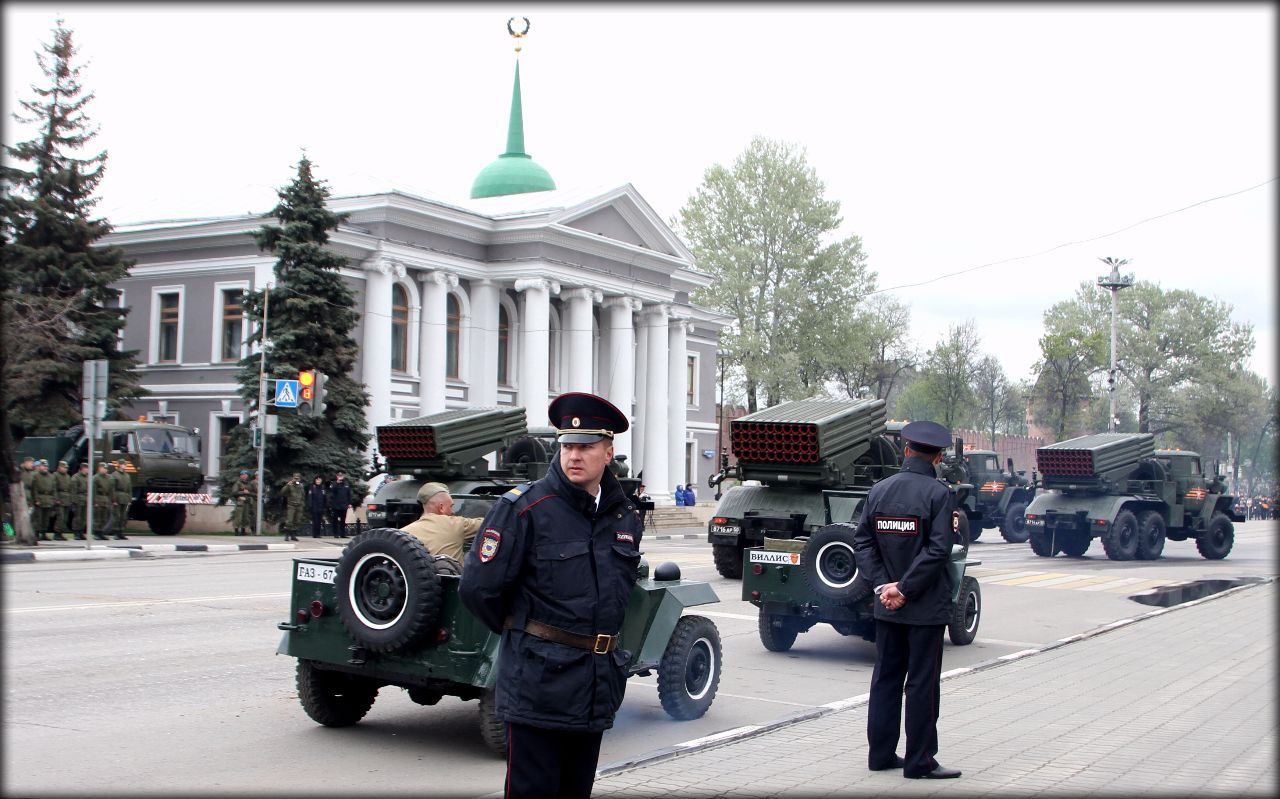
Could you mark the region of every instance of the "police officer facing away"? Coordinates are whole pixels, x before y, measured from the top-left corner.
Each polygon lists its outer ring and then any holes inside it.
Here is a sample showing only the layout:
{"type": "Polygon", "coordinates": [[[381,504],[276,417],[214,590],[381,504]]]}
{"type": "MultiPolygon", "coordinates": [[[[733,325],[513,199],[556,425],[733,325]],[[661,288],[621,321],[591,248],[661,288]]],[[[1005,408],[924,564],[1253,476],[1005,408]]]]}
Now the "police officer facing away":
{"type": "Polygon", "coordinates": [[[961,771],[942,767],[936,760],[943,631],[952,614],[952,580],[947,566],[954,537],[953,503],[949,490],[935,478],[935,468],[951,438],[950,430],[934,422],[920,421],[903,426],[901,435],[906,442],[902,470],[871,487],[853,540],[858,568],[874,587],[877,655],[871,683],[868,713],[869,769],[876,770],[903,769],[903,777],[939,779],[960,777],[961,771]],[[904,681],[906,686],[906,757],[897,756],[904,681]]]}
{"type": "Polygon", "coordinates": [[[545,478],[509,491],[490,511],[465,559],[459,598],[487,627],[502,634],[496,701],[496,716],[508,723],[508,764],[506,797],[587,797],[591,794],[603,731],[611,727],[624,692],[630,653],[616,648],[627,599],[636,581],[642,527],[633,503],[627,499],[616,477],[606,469],[614,455],[612,436],[628,429],[627,418],[609,402],[589,393],[566,393],[553,400],[547,413],[559,432],[560,450],[545,478]]]}

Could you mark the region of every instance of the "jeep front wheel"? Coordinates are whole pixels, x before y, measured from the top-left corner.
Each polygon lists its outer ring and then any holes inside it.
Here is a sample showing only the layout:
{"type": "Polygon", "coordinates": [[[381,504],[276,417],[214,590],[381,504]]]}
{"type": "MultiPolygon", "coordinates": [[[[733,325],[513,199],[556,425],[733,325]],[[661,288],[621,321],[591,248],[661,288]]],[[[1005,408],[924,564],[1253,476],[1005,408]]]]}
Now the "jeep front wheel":
{"type": "Polygon", "coordinates": [[[962,646],[970,644],[975,639],[980,620],[982,603],[980,588],[976,579],[966,575],[961,582],[959,597],[954,606],[952,616],[948,626],[948,636],[953,645],[962,646]]]}
{"type": "Polygon", "coordinates": [[[299,660],[297,664],[296,686],[301,704],[309,717],[321,725],[332,727],[344,727],[356,724],[365,716],[374,703],[380,686],[363,679],[338,672],[317,669],[310,661],[299,660]]]}
{"type": "Polygon", "coordinates": [[[771,614],[761,610],[759,614],[758,623],[759,636],[762,643],[767,650],[774,652],[784,652],[790,650],[798,636],[798,631],[794,625],[790,624],[787,617],[775,614],[771,614]]]}
{"type": "Polygon", "coordinates": [[[741,579],[743,571],[742,559],[744,550],[739,546],[726,544],[713,544],[713,560],[717,570],[721,576],[730,579],[741,579]]]}
{"type": "Polygon", "coordinates": [[[663,708],[673,719],[690,720],[702,717],[714,700],[720,678],[722,657],[721,641],[715,624],[705,617],[692,615],[682,617],[676,626],[659,664],[657,679],[659,697],[663,708]]]}
{"type": "Polygon", "coordinates": [[[1122,510],[1117,515],[1109,530],[1102,537],[1103,547],[1109,559],[1116,561],[1128,561],[1134,559],[1138,551],[1138,525],[1136,517],[1131,511],[1122,510]]]}
{"type": "Polygon", "coordinates": [[[1205,559],[1223,559],[1230,553],[1234,542],[1234,526],[1229,517],[1221,512],[1215,512],[1211,518],[1207,531],[1196,538],[1197,549],[1205,559]]]}
{"type": "Polygon", "coordinates": [[[1017,502],[1010,505],[1005,515],[1004,522],[1000,527],[1001,536],[1008,542],[1013,543],[1025,543],[1028,539],[1028,534],[1025,522],[1026,503],[1017,502]]]}
{"type": "Polygon", "coordinates": [[[507,724],[496,717],[496,693],[492,689],[484,691],[479,700],[479,718],[481,735],[487,747],[496,754],[507,755],[507,724]]]}

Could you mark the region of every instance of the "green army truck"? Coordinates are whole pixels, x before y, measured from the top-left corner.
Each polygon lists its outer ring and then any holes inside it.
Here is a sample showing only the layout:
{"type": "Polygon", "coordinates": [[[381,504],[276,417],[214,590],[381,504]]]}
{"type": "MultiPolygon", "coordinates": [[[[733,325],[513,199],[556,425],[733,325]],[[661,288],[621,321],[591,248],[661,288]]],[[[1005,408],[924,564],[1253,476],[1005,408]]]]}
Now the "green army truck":
{"type": "Polygon", "coordinates": [[[964,448],[961,440],[957,438],[957,443],[947,451],[943,461],[948,465],[954,464],[959,467],[963,481],[972,485],[974,490],[968,495],[972,498],[968,511],[972,540],[977,540],[983,530],[998,528],[1003,538],[1010,543],[1025,543],[1028,537],[1024,515],[1027,507],[1035,497],[1037,486],[1034,478],[1028,479],[1023,471],[1015,471],[1012,458],[1007,458],[1007,470],[1001,470],[998,454],[994,450],[964,448]]]}
{"type": "MultiPolygon", "coordinates": [[[[276,626],[284,632],[276,653],[296,658],[296,687],[303,710],[316,722],[333,728],[354,725],[370,711],[381,688],[400,687],[419,705],[435,705],[446,695],[479,702],[479,730],[486,745],[499,755],[506,752],[506,727],[495,716],[495,686],[500,637],[489,630],[464,607],[458,597],[460,575],[453,559],[433,557],[417,538],[395,529],[368,529],[351,540],[338,557],[300,557],[293,559],[288,617],[276,626]]],[[[702,717],[714,701],[721,674],[722,646],[716,625],[707,617],[683,614],[686,608],[718,602],[714,590],[705,582],[683,579],[676,563],[661,563],[650,576],[647,559],[640,559],[638,581],[629,598],[617,650],[631,654],[626,666],[629,675],[647,676],[656,672],[659,698],[664,711],[677,721],[702,717]]],[[[476,497],[468,515],[480,516],[497,497],[476,497]]]]}
{"type": "MultiPolygon", "coordinates": [[[[214,498],[203,491],[204,479],[200,463],[199,430],[159,422],[114,420],[99,422],[100,436],[94,441],[94,463],[110,463],[131,477],[133,499],[129,507],[129,519],[146,521],[151,531],[157,535],[177,535],[185,525],[187,505],[213,504],[214,498]]],[[[55,436],[23,438],[16,448],[18,459],[28,456],[47,459],[52,467],[60,460],[67,461],[72,474],[88,459],[89,439],[82,427],[76,426],[55,436]]]]}
{"type": "Polygon", "coordinates": [[[1109,560],[1155,560],[1162,554],[1166,539],[1178,541],[1193,539],[1203,558],[1220,560],[1230,554],[1234,541],[1234,522],[1245,520],[1234,510],[1234,497],[1227,494],[1221,476],[1204,474],[1198,453],[1179,450],[1155,450],[1152,434],[1107,433],[1082,436],[1037,449],[1037,467],[1045,488],[1027,508],[1025,516],[1031,549],[1040,557],[1052,557],[1060,552],[1072,557],[1083,557],[1094,538],[1099,538],[1109,560]]]}
{"type": "MultiPolygon", "coordinates": [[[[416,491],[427,481],[444,483],[457,504],[456,513],[468,515],[463,507],[475,498],[499,496],[511,488],[544,477],[557,450],[556,429],[549,427],[528,427],[524,407],[496,408],[481,407],[450,410],[376,427],[378,450],[384,460],[387,477],[363,502],[369,527],[402,527],[420,518],[422,510],[416,491]],[[501,456],[500,466],[490,466],[487,456],[501,456]]],[[[616,458],[610,467],[622,484],[625,493],[632,494],[640,481],[627,477],[623,458],[616,458]]]]}

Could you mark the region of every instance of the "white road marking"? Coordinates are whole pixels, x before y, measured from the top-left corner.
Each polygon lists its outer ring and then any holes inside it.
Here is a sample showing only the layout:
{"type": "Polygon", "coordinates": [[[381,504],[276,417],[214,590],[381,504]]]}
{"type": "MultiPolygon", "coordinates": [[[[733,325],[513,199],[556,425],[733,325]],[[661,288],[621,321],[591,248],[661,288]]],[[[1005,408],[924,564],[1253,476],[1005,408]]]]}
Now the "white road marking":
{"type": "Polygon", "coordinates": [[[133,607],[152,605],[182,604],[236,600],[289,597],[290,593],[268,593],[264,594],[231,595],[174,599],[158,599],[121,602],[110,602],[74,605],[46,606],[19,608],[6,608],[5,613],[10,614],[56,611],[101,609],[106,608],[133,607]]]}
{"type": "Polygon", "coordinates": [[[707,611],[695,610],[696,614],[711,617],[733,619],[753,621],[758,621],[758,615],[752,615],[732,613],[712,611],[707,611]]]}

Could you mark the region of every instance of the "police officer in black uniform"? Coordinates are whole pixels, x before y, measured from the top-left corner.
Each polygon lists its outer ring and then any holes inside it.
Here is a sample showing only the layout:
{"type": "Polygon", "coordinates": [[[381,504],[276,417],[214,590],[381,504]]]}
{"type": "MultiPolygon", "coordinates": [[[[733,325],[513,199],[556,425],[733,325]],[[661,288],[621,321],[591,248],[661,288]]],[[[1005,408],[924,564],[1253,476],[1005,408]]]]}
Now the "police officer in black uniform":
{"type": "Polygon", "coordinates": [[[935,467],[952,438],[949,430],[936,422],[916,421],[903,427],[901,434],[906,443],[901,471],[875,484],[869,492],[853,541],[858,568],[874,587],[877,658],[872,677],[868,711],[869,768],[874,771],[902,768],[904,777],[939,779],[960,777],[960,770],[944,768],[936,760],[943,631],[951,616],[953,584],[947,566],[958,523],[950,491],[936,478],[935,467]],[[897,756],[904,681],[906,685],[906,757],[897,756]]]}
{"type": "Polygon", "coordinates": [[[628,429],[628,419],[608,401],[587,393],[566,393],[554,399],[547,414],[558,429],[559,452],[545,478],[509,491],[489,512],[466,557],[459,592],[465,606],[502,639],[496,695],[496,715],[507,723],[508,757],[505,797],[588,797],[592,789],[602,736],[622,702],[630,653],[617,648],[626,602],[636,581],[642,526],[638,513],[607,466],[614,459],[613,436],[628,429]]]}

